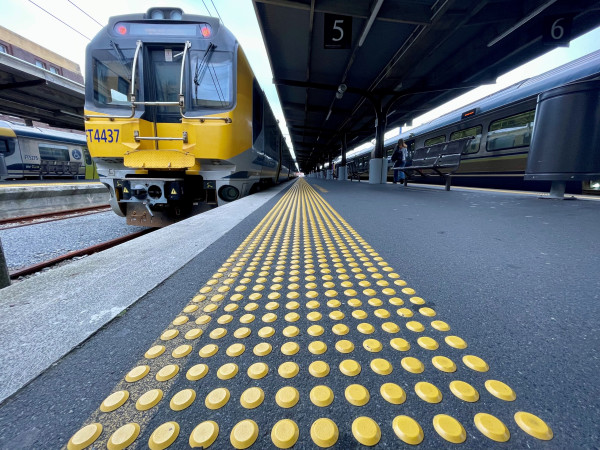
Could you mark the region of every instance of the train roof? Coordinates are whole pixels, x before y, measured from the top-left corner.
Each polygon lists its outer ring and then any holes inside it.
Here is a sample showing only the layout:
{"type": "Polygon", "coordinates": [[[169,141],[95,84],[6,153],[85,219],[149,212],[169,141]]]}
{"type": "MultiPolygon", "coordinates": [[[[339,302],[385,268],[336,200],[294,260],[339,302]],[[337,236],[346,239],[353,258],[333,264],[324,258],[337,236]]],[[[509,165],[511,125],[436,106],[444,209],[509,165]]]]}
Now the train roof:
{"type": "Polygon", "coordinates": [[[86,139],[85,135],[64,131],[54,130],[45,128],[25,126],[5,121],[0,121],[0,128],[9,128],[18,136],[29,137],[47,140],[49,141],[62,142],[80,145],[86,145],[86,139]]]}

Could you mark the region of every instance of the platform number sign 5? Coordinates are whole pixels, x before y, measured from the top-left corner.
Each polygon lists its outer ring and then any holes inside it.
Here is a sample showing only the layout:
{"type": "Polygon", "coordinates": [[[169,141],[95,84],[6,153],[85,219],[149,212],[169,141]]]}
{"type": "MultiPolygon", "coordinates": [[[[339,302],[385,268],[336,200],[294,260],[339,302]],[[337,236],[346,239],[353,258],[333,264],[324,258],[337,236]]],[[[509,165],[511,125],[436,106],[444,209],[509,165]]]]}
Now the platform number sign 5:
{"type": "Polygon", "coordinates": [[[352,17],[333,14],[324,14],[324,49],[348,49],[351,47],[352,37],[352,17]]]}
{"type": "Polygon", "coordinates": [[[571,39],[571,35],[572,15],[552,15],[544,18],[543,40],[544,44],[555,46],[568,46],[571,39]]]}

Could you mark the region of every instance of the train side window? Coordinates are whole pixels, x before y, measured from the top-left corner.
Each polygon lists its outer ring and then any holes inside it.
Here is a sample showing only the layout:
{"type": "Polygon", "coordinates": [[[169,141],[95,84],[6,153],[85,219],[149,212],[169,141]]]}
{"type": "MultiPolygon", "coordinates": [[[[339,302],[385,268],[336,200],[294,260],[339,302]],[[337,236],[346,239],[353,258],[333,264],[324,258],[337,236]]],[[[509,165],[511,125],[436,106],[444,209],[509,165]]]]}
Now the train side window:
{"type": "Polygon", "coordinates": [[[424,146],[427,147],[437,144],[442,143],[446,141],[446,139],[445,135],[440,135],[442,136],[439,136],[427,139],[424,143],[424,146]]]}
{"type": "Polygon", "coordinates": [[[488,151],[495,151],[512,148],[524,147],[530,145],[534,122],[535,110],[531,110],[526,112],[496,120],[490,123],[488,133],[486,146],[488,151]]]}
{"type": "Polygon", "coordinates": [[[452,141],[469,137],[475,137],[470,142],[468,147],[463,151],[463,154],[470,154],[478,152],[482,135],[482,131],[483,127],[480,125],[466,129],[454,132],[450,136],[450,141],[452,141]]]}
{"type": "Polygon", "coordinates": [[[8,144],[6,140],[2,139],[0,139],[0,153],[8,153],[8,144]]]}
{"type": "Polygon", "coordinates": [[[255,142],[262,131],[263,113],[263,95],[259,85],[256,79],[254,79],[253,84],[253,142],[255,142]]]}
{"type": "Polygon", "coordinates": [[[67,147],[41,144],[39,146],[39,151],[41,160],[54,161],[70,161],[69,151],[67,147]]]}

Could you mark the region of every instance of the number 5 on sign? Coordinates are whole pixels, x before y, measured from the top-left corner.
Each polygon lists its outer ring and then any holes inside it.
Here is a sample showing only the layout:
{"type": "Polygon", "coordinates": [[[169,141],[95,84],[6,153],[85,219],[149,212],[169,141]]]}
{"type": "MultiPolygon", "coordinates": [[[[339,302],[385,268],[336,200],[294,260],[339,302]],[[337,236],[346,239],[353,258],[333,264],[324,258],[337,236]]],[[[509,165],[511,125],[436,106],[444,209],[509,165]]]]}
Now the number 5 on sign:
{"type": "Polygon", "coordinates": [[[324,14],[324,49],[347,49],[351,48],[352,38],[352,17],[333,14],[324,14]]]}

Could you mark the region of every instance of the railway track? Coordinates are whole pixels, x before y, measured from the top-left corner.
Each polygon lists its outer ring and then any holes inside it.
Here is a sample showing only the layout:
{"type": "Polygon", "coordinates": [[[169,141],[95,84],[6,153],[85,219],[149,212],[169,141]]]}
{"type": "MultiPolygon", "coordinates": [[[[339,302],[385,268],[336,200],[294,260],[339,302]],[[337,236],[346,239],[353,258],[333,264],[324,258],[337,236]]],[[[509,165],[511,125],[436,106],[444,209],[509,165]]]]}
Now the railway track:
{"type": "Polygon", "coordinates": [[[35,224],[55,221],[70,218],[109,211],[111,207],[108,205],[101,205],[92,207],[75,209],[41,214],[31,215],[4,219],[0,219],[0,230],[20,227],[35,224]]]}
{"type": "Polygon", "coordinates": [[[33,274],[47,268],[52,267],[64,261],[77,257],[90,255],[105,250],[141,236],[155,230],[153,228],[149,228],[98,244],[79,250],[72,251],[58,257],[13,271],[9,271],[9,276],[11,280],[15,280],[20,277],[33,274]]]}

